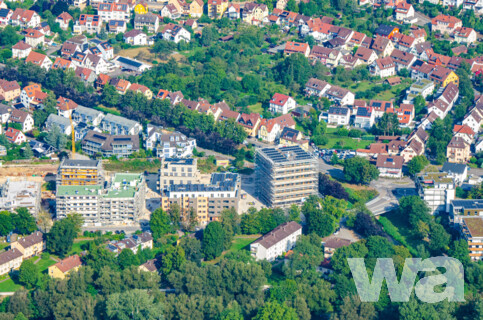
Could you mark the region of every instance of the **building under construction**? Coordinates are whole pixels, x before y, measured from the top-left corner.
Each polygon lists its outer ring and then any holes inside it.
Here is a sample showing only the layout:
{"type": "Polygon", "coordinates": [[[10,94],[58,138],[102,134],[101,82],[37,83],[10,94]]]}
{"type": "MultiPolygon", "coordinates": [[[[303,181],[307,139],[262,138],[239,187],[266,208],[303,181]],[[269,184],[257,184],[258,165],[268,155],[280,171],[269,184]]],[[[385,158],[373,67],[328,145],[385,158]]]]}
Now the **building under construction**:
{"type": "Polygon", "coordinates": [[[61,163],[58,170],[56,182],[57,186],[72,186],[95,185],[102,185],[104,181],[103,171],[102,164],[100,160],[82,160],[64,159],[61,163]]]}
{"type": "Polygon", "coordinates": [[[302,203],[309,195],[318,195],[318,179],[317,160],[309,153],[298,146],[287,146],[289,147],[269,148],[258,149],[256,158],[257,190],[259,198],[262,201],[268,206],[273,207],[288,206],[295,203],[302,203]]]}

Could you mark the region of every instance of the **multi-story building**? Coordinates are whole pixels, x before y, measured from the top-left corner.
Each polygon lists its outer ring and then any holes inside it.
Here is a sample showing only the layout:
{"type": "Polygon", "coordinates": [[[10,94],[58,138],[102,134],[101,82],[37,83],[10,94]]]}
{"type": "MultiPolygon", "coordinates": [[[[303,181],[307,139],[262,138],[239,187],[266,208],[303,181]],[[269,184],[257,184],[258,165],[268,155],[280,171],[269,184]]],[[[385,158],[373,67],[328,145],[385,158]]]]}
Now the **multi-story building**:
{"type": "Polygon", "coordinates": [[[424,79],[420,79],[411,85],[411,86],[406,92],[406,97],[404,101],[406,103],[412,103],[417,96],[420,95],[424,98],[428,97],[433,92],[435,87],[433,82],[429,80],[424,79]]]}
{"type": "Polygon", "coordinates": [[[453,136],[447,147],[447,157],[449,162],[456,163],[466,163],[470,158],[470,144],[465,141],[462,137],[453,136]]]}
{"type": "Polygon", "coordinates": [[[349,108],[345,107],[330,107],[328,113],[328,124],[339,126],[340,125],[344,126],[349,125],[350,119],[350,112],[349,108]]]}
{"type": "Polygon", "coordinates": [[[79,18],[79,19],[74,26],[73,31],[74,34],[81,34],[85,32],[91,34],[96,33],[100,33],[100,31],[102,27],[102,18],[98,15],[81,14],[79,18]]]}
{"type": "Polygon", "coordinates": [[[428,205],[431,211],[430,213],[434,214],[438,212],[449,212],[451,201],[455,199],[455,183],[454,178],[448,177],[447,173],[441,172],[429,172],[418,175],[416,182],[417,191],[420,196],[428,205]]]}
{"type": "Polygon", "coordinates": [[[82,149],[86,154],[91,155],[101,154],[104,157],[109,157],[114,156],[120,158],[127,157],[133,153],[139,151],[139,135],[112,135],[98,132],[94,130],[89,130],[82,140],[82,149]]]}
{"type": "Polygon", "coordinates": [[[462,21],[459,19],[453,16],[440,14],[441,15],[439,15],[432,19],[431,23],[432,27],[432,31],[434,32],[438,31],[443,34],[452,34],[456,29],[457,28],[462,27],[462,21]]]}
{"type": "Polygon", "coordinates": [[[291,97],[283,94],[277,93],[275,93],[269,103],[269,110],[270,112],[275,113],[286,114],[296,108],[297,104],[295,100],[291,97]]]}
{"type": "Polygon", "coordinates": [[[471,260],[476,261],[483,260],[483,217],[467,217],[462,219],[462,222],[460,226],[462,234],[468,242],[469,254],[471,260]]]}
{"type": "Polygon", "coordinates": [[[62,185],[57,188],[56,203],[56,212],[57,218],[64,218],[69,214],[75,212],[83,216],[85,225],[131,224],[138,221],[144,210],[145,206],[145,196],[146,188],[143,174],[132,174],[125,173],[121,174],[116,174],[106,187],[100,184],[87,186],[73,185],[62,185]]]}
{"type": "Polygon", "coordinates": [[[302,226],[294,221],[287,222],[277,227],[268,233],[259,238],[250,244],[250,250],[251,254],[257,261],[264,260],[272,261],[276,258],[283,255],[286,252],[292,249],[296,244],[297,239],[302,233],[302,226]]]}
{"type": "Polygon", "coordinates": [[[59,166],[56,181],[57,186],[85,186],[102,185],[104,178],[102,163],[100,160],[82,160],[64,159],[59,166]]]}
{"type": "Polygon", "coordinates": [[[309,153],[298,146],[289,146],[291,147],[268,148],[264,148],[257,151],[256,162],[257,166],[256,170],[257,174],[257,189],[259,198],[269,206],[273,207],[290,205],[294,203],[301,203],[309,196],[318,194],[317,160],[309,153]]]}
{"type": "Polygon", "coordinates": [[[192,156],[194,148],[196,148],[196,139],[190,138],[179,132],[173,132],[150,126],[148,126],[148,133],[145,142],[146,149],[155,151],[156,156],[163,158],[184,158],[192,156]]]}
{"type": "Polygon", "coordinates": [[[23,254],[17,249],[10,249],[10,250],[0,253],[0,276],[6,274],[7,274],[12,271],[15,270],[19,269],[23,260],[23,254]]]}
{"type": "Polygon", "coordinates": [[[114,135],[138,135],[142,129],[142,125],[135,121],[122,117],[111,114],[107,114],[102,120],[100,126],[102,130],[114,135]]]}
{"type": "Polygon", "coordinates": [[[221,18],[228,7],[229,3],[228,0],[208,0],[208,1],[207,7],[208,17],[212,19],[216,19],[221,18]]]}
{"type": "Polygon", "coordinates": [[[145,14],[136,14],[134,21],[134,28],[141,31],[146,27],[148,32],[151,33],[156,33],[159,27],[159,16],[155,14],[151,13],[147,13],[145,14]]]}
{"type": "Polygon", "coordinates": [[[0,80],[0,99],[8,102],[9,101],[16,99],[20,96],[21,92],[21,90],[19,84],[15,81],[11,81],[3,80],[4,79],[0,80]]]}
{"type": "Polygon", "coordinates": [[[13,181],[7,180],[4,184],[0,185],[0,210],[5,210],[13,212],[14,210],[22,207],[27,208],[34,217],[38,214],[40,208],[41,196],[41,187],[40,182],[28,181],[13,181]]]}
{"type": "Polygon", "coordinates": [[[463,219],[466,217],[483,217],[483,199],[475,199],[461,200],[452,200],[450,203],[450,209],[449,213],[450,215],[450,219],[456,224],[461,224],[463,219]]]}
{"type": "Polygon", "coordinates": [[[37,256],[41,254],[46,248],[46,243],[43,236],[43,233],[39,231],[35,231],[35,232],[23,238],[18,239],[18,240],[11,243],[11,248],[18,250],[23,254],[23,259],[27,259],[33,256],[37,256]]]}
{"type": "Polygon", "coordinates": [[[104,117],[104,113],[100,111],[82,106],[77,106],[73,112],[72,113],[72,120],[78,123],[82,122],[87,124],[89,125],[98,126],[101,122],[104,117]]]}
{"type": "Polygon", "coordinates": [[[158,190],[162,193],[164,191],[171,185],[176,184],[196,184],[200,183],[200,175],[199,171],[197,167],[197,158],[161,158],[161,164],[159,172],[158,190]]]}
{"type": "Polygon", "coordinates": [[[199,224],[205,224],[210,221],[218,220],[223,210],[233,208],[238,212],[238,208],[241,188],[241,182],[239,174],[229,173],[212,173],[209,184],[173,184],[168,186],[165,192],[165,196],[161,197],[161,209],[168,210],[173,203],[178,204],[181,210],[181,215],[184,220],[188,219],[191,208],[197,213],[197,219],[199,224]]]}
{"type": "Polygon", "coordinates": [[[130,8],[129,8],[128,4],[124,3],[100,3],[98,9],[98,15],[101,17],[102,21],[118,20],[122,21],[129,22],[131,14],[130,8]]]}

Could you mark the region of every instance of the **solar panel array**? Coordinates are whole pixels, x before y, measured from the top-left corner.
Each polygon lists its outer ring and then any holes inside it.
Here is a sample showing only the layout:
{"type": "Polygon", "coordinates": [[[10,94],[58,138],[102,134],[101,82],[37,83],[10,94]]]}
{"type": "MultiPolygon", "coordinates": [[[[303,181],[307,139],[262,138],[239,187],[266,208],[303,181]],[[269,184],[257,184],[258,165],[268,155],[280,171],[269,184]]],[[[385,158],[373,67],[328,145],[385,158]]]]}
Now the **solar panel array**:
{"type": "Polygon", "coordinates": [[[298,146],[286,146],[288,147],[274,148],[265,148],[261,150],[268,158],[275,162],[284,162],[292,160],[306,160],[313,159],[313,156],[298,146]]]}

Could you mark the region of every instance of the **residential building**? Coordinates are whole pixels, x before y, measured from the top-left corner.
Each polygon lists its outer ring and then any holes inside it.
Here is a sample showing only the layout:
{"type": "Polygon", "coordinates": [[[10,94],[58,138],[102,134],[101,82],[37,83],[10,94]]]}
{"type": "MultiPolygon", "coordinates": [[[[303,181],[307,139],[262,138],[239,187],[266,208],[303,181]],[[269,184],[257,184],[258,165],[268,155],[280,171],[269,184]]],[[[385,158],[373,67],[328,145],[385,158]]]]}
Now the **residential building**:
{"type": "Polygon", "coordinates": [[[73,29],[73,33],[76,34],[81,34],[85,32],[89,34],[100,33],[102,26],[103,21],[101,17],[99,15],[81,14],[78,21],[76,21],[76,22],[73,29]]]}
{"type": "Polygon", "coordinates": [[[392,41],[385,37],[381,36],[377,36],[374,40],[371,46],[371,49],[375,50],[377,54],[381,57],[385,57],[391,55],[391,54],[394,49],[394,45],[392,41]]]}
{"type": "Polygon", "coordinates": [[[64,135],[69,135],[72,133],[73,127],[72,127],[69,119],[55,114],[50,114],[47,119],[45,123],[45,129],[48,131],[52,131],[55,126],[59,128],[61,133],[66,134],[64,135]]]}
{"type": "Polygon", "coordinates": [[[139,135],[112,135],[91,130],[89,130],[82,140],[82,151],[87,154],[92,156],[100,154],[104,157],[109,157],[114,156],[118,158],[122,158],[127,157],[134,152],[138,152],[140,148],[139,143],[139,135]]]}
{"type": "Polygon", "coordinates": [[[353,93],[346,89],[336,86],[331,86],[326,92],[324,96],[328,98],[330,100],[342,106],[349,105],[353,105],[355,97],[354,93],[353,93]]]}
{"type": "Polygon", "coordinates": [[[31,46],[23,41],[20,41],[12,47],[12,57],[20,59],[27,58],[30,53],[32,50],[32,46],[31,46]]]}
{"type": "Polygon", "coordinates": [[[464,44],[469,45],[476,42],[477,40],[477,34],[474,29],[465,27],[457,27],[453,33],[454,40],[459,43],[463,43],[464,44]]]}
{"type": "Polygon", "coordinates": [[[396,49],[394,49],[391,54],[390,56],[391,58],[394,62],[396,66],[396,70],[399,71],[403,69],[409,69],[416,60],[416,57],[412,54],[408,52],[403,51],[396,49]]]}
{"type": "Polygon", "coordinates": [[[145,207],[145,196],[146,188],[143,174],[118,173],[108,182],[106,187],[99,184],[91,185],[87,187],[78,185],[64,185],[58,186],[56,196],[56,215],[58,219],[64,218],[70,213],[75,212],[81,215],[84,219],[84,225],[88,226],[117,225],[129,225],[138,221],[145,207]]]}
{"type": "Polygon", "coordinates": [[[40,47],[44,45],[45,38],[43,33],[37,30],[30,28],[26,28],[23,32],[25,35],[25,43],[26,43],[31,46],[36,48],[40,47]]]}
{"type": "Polygon", "coordinates": [[[135,121],[122,117],[111,114],[107,114],[102,120],[100,126],[102,130],[114,135],[138,135],[142,129],[142,125],[135,121]]]}
{"type": "Polygon", "coordinates": [[[394,26],[384,25],[386,24],[380,24],[376,30],[375,29],[374,35],[387,38],[388,39],[392,39],[392,38],[395,34],[399,33],[399,28],[394,26]]]}
{"type": "Polygon", "coordinates": [[[391,57],[384,57],[386,58],[381,58],[376,60],[369,66],[369,70],[372,75],[374,76],[378,76],[382,78],[388,77],[397,75],[396,74],[396,66],[394,62],[391,57]]]}
{"type": "Polygon", "coordinates": [[[76,272],[82,265],[82,260],[78,254],[71,256],[67,257],[53,265],[48,267],[48,275],[52,278],[61,279],[65,279],[67,275],[68,275],[72,272],[76,272]]]}
{"type": "Polygon", "coordinates": [[[469,256],[472,261],[479,261],[483,259],[483,218],[479,217],[468,217],[462,219],[461,228],[461,232],[464,237],[468,242],[469,256]]]}
{"type": "Polygon", "coordinates": [[[341,126],[345,126],[349,125],[350,119],[350,112],[349,108],[345,107],[330,107],[328,111],[328,124],[332,125],[341,126]]]}
{"type": "Polygon", "coordinates": [[[259,114],[258,113],[254,113],[248,114],[242,113],[239,118],[237,122],[239,124],[242,126],[249,137],[255,137],[261,122],[261,118],[259,114]]]}
{"type": "Polygon", "coordinates": [[[290,41],[287,41],[285,45],[284,54],[286,55],[290,55],[294,53],[298,53],[302,54],[306,57],[308,58],[310,53],[310,48],[308,44],[306,43],[302,43],[290,41]]]}
{"type": "Polygon", "coordinates": [[[306,82],[305,89],[306,95],[310,96],[314,95],[318,97],[322,97],[331,86],[331,85],[324,81],[314,78],[310,78],[307,83],[306,82]]]}
{"type": "Polygon", "coordinates": [[[361,46],[357,48],[357,50],[354,55],[355,58],[361,60],[363,64],[371,65],[377,58],[377,55],[375,51],[361,46]]]}
{"type": "Polygon", "coordinates": [[[145,96],[148,100],[152,99],[153,95],[153,92],[147,87],[146,86],[135,83],[134,83],[129,86],[128,90],[133,91],[136,93],[139,93],[145,96]]]}
{"type": "Polygon", "coordinates": [[[451,201],[455,199],[455,187],[456,187],[454,179],[443,172],[428,172],[417,175],[416,186],[419,196],[426,202],[430,209],[430,213],[434,214],[438,212],[449,212],[450,205],[451,201]]]}
{"type": "Polygon", "coordinates": [[[469,217],[483,217],[483,199],[473,199],[463,200],[459,199],[457,200],[452,200],[450,203],[450,207],[449,216],[451,220],[454,224],[461,224],[464,218],[469,217]]]}
{"type": "Polygon", "coordinates": [[[12,26],[19,26],[23,28],[29,28],[27,27],[33,28],[40,24],[40,17],[35,11],[23,9],[21,8],[17,8],[13,13],[9,21],[12,26]]]}
{"type": "Polygon", "coordinates": [[[228,0],[208,0],[207,6],[207,10],[208,16],[211,19],[216,19],[221,18],[228,7],[229,3],[228,0]]]}
{"type": "Polygon", "coordinates": [[[69,118],[78,107],[78,104],[73,101],[73,100],[60,96],[57,100],[57,102],[56,107],[58,111],[58,115],[67,118],[69,118]]]}
{"type": "Polygon", "coordinates": [[[480,115],[477,110],[473,110],[468,114],[466,115],[462,122],[463,125],[467,125],[468,126],[475,132],[479,132],[481,126],[482,120],[481,116],[480,115]]]}
{"type": "Polygon", "coordinates": [[[424,153],[424,143],[423,143],[416,139],[414,139],[408,142],[408,143],[401,152],[400,155],[404,157],[404,162],[409,162],[410,160],[416,156],[423,155],[424,153]]]}
{"type": "Polygon", "coordinates": [[[457,28],[462,27],[462,21],[459,19],[453,16],[440,14],[431,20],[431,25],[433,33],[434,32],[439,32],[443,34],[452,34],[457,28]]]}
{"type": "Polygon", "coordinates": [[[73,21],[73,17],[68,13],[67,12],[63,12],[58,16],[57,16],[55,21],[57,24],[58,22],[61,29],[66,30],[70,27],[69,26],[70,21],[73,21]]]}
{"type": "Polygon", "coordinates": [[[125,21],[119,20],[109,20],[106,27],[107,27],[108,32],[111,33],[117,34],[120,33],[125,33],[127,29],[127,24],[125,21]]]}
{"type": "Polygon", "coordinates": [[[146,45],[148,44],[147,35],[141,31],[139,30],[135,29],[125,33],[123,37],[124,37],[124,42],[131,45],[146,45]]]}
{"type": "Polygon", "coordinates": [[[147,132],[147,136],[145,139],[145,146],[147,150],[153,150],[156,156],[163,158],[184,158],[191,157],[196,146],[196,140],[192,138],[189,138],[185,135],[179,132],[174,132],[165,130],[151,126],[148,126],[147,132]]]}
{"type": "Polygon", "coordinates": [[[101,122],[104,117],[104,113],[100,111],[82,106],[78,105],[74,110],[72,113],[72,118],[76,123],[80,123],[82,122],[86,124],[95,126],[99,126],[101,122]]]}
{"type": "Polygon", "coordinates": [[[447,157],[449,162],[458,163],[466,163],[470,158],[470,145],[463,138],[454,136],[449,143],[447,147],[447,157]]]}
{"type": "Polygon", "coordinates": [[[151,13],[148,13],[144,14],[136,14],[134,21],[134,29],[142,31],[146,27],[148,32],[151,33],[155,33],[158,31],[159,25],[159,19],[158,15],[151,13]]]}
{"type": "Polygon", "coordinates": [[[101,185],[104,181],[104,177],[102,163],[100,160],[84,160],[64,159],[59,166],[56,178],[56,186],[88,186],[101,185]]]}
{"type": "Polygon", "coordinates": [[[21,131],[22,130],[23,132],[27,132],[32,130],[34,126],[34,120],[31,114],[27,113],[27,112],[16,109],[13,109],[8,120],[9,123],[17,123],[21,125],[22,127],[21,131]]]}
{"type": "Polygon", "coordinates": [[[295,122],[290,114],[286,114],[284,115],[270,119],[262,119],[258,132],[258,138],[264,141],[269,142],[275,142],[280,136],[282,130],[286,127],[290,128],[295,129],[295,122]]]}
{"type": "Polygon", "coordinates": [[[31,51],[28,55],[25,61],[26,63],[30,62],[46,70],[49,70],[52,66],[52,61],[45,55],[37,52],[31,51]]]}
{"type": "Polygon", "coordinates": [[[288,146],[290,147],[265,148],[257,150],[256,163],[257,187],[258,197],[269,207],[288,206],[294,203],[302,203],[308,196],[318,194],[317,165],[317,160],[309,153],[298,146],[288,146]]]}
{"type": "Polygon", "coordinates": [[[202,16],[203,12],[204,2],[201,0],[193,0],[189,5],[189,16],[193,18],[197,18],[202,16]]]}
{"type": "Polygon", "coordinates": [[[414,19],[415,11],[412,5],[404,1],[399,3],[396,7],[395,12],[395,17],[397,21],[404,22],[408,22],[413,20],[414,19]]]}
{"type": "Polygon", "coordinates": [[[467,144],[473,144],[475,137],[475,132],[467,125],[454,125],[453,132],[453,136],[462,138],[467,144]]]}
{"type": "Polygon", "coordinates": [[[0,276],[6,274],[10,273],[11,271],[18,270],[20,267],[22,263],[23,259],[23,253],[16,249],[11,249],[0,253],[0,276]]]}
{"type": "Polygon", "coordinates": [[[382,177],[396,178],[400,178],[403,176],[402,169],[404,161],[404,157],[400,156],[379,155],[377,158],[376,166],[380,173],[381,178],[382,177]]]}
{"type": "Polygon", "coordinates": [[[252,256],[258,261],[263,260],[272,261],[281,256],[288,251],[294,248],[297,240],[302,234],[302,226],[296,222],[291,221],[282,224],[256,240],[250,244],[250,251],[252,256]]]}
{"type": "Polygon", "coordinates": [[[415,82],[411,84],[411,86],[406,92],[406,97],[404,101],[406,103],[413,103],[414,99],[419,95],[425,98],[432,94],[434,90],[435,87],[433,82],[429,80],[424,79],[420,79],[415,82]]]}
{"type": "Polygon", "coordinates": [[[7,8],[0,8],[0,24],[1,26],[5,26],[8,25],[12,15],[13,15],[13,11],[7,8]]]}
{"type": "Polygon", "coordinates": [[[3,104],[0,104],[0,124],[6,124],[10,115],[10,114],[12,110],[14,108],[3,104]]]}
{"type": "Polygon", "coordinates": [[[455,163],[445,162],[443,166],[441,171],[447,173],[448,176],[453,178],[454,179],[456,184],[460,185],[467,179],[468,167],[466,164],[455,163]]]}
{"type": "Polygon", "coordinates": [[[351,244],[351,240],[337,237],[330,237],[330,238],[326,240],[322,243],[324,248],[324,258],[327,259],[331,259],[336,250],[342,247],[348,246],[351,244]]]}
{"type": "Polygon", "coordinates": [[[291,97],[283,94],[275,93],[269,103],[269,111],[273,113],[287,114],[288,113],[292,110],[296,108],[296,101],[291,97]]]}
{"type": "Polygon", "coordinates": [[[309,140],[305,138],[301,132],[295,129],[290,128],[288,127],[284,127],[280,136],[279,141],[279,145],[288,146],[293,146],[297,145],[301,147],[303,149],[307,151],[308,151],[309,147],[309,140]]]}
{"type": "Polygon", "coordinates": [[[15,100],[16,99],[20,97],[21,91],[19,84],[15,81],[11,81],[0,79],[0,100],[9,101],[15,100]]]}
{"type": "Polygon", "coordinates": [[[100,17],[102,21],[119,20],[129,22],[131,16],[131,12],[128,4],[124,3],[112,3],[107,2],[99,4],[97,12],[100,17]]]}
{"type": "Polygon", "coordinates": [[[334,67],[338,66],[339,62],[342,57],[342,54],[340,50],[323,47],[321,46],[314,46],[311,51],[309,57],[309,59],[316,61],[320,61],[322,64],[327,66],[328,67],[334,67]]]}
{"type": "Polygon", "coordinates": [[[162,31],[161,32],[164,40],[173,42],[178,43],[181,41],[183,41],[187,43],[191,41],[191,35],[189,31],[178,25],[172,24],[174,23],[170,23],[166,25],[165,25],[162,31]]]}
{"type": "Polygon", "coordinates": [[[10,128],[6,129],[4,134],[7,139],[10,143],[17,144],[19,145],[25,142],[26,142],[26,138],[25,134],[20,131],[20,130],[9,127],[10,128]]]}
{"type": "Polygon", "coordinates": [[[153,249],[153,238],[151,232],[144,232],[137,235],[135,234],[131,236],[127,236],[122,240],[114,240],[108,243],[107,248],[109,250],[117,255],[123,250],[127,249],[131,250],[134,254],[137,254],[139,249],[142,250],[149,249],[153,249]]]}
{"type": "Polygon", "coordinates": [[[159,180],[157,189],[162,193],[167,190],[170,185],[179,184],[200,184],[200,173],[197,167],[197,158],[161,158],[161,164],[159,172],[159,180]]]}
{"type": "Polygon", "coordinates": [[[27,180],[21,181],[15,181],[7,180],[6,182],[0,185],[0,210],[4,210],[12,212],[19,208],[23,207],[28,209],[31,215],[36,217],[40,209],[41,193],[40,182],[28,181],[27,180]]]}
{"type": "Polygon", "coordinates": [[[209,184],[172,184],[168,185],[161,199],[161,208],[167,211],[172,204],[177,203],[181,210],[181,216],[183,220],[187,220],[191,207],[196,212],[198,221],[200,224],[204,225],[210,221],[214,221],[219,220],[222,210],[233,208],[238,212],[241,188],[241,180],[239,174],[227,172],[225,173],[212,173],[209,184]]]}
{"type": "Polygon", "coordinates": [[[46,248],[46,242],[44,239],[44,234],[40,231],[35,231],[35,232],[25,237],[19,239],[11,243],[11,248],[18,250],[23,254],[23,259],[27,259],[34,256],[39,256],[46,248]]]}

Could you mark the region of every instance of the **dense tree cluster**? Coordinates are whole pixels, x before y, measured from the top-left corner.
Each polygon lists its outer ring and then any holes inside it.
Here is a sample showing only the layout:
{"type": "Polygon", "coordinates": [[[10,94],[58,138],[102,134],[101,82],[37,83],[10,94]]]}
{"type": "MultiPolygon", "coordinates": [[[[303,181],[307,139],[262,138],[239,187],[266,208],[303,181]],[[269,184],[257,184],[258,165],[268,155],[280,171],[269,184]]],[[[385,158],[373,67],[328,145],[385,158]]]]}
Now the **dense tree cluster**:
{"type": "Polygon", "coordinates": [[[370,183],[370,181],[378,179],[379,175],[378,169],[366,159],[361,157],[353,157],[355,158],[346,159],[343,164],[344,169],[343,170],[345,178],[348,182],[359,184],[366,184],[370,183]]]}
{"type": "Polygon", "coordinates": [[[27,235],[37,230],[37,227],[35,219],[29,212],[27,208],[17,208],[14,214],[8,211],[0,211],[0,236],[6,236],[10,233],[15,231],[16,232],[23,235],[27,235]]]}
{"type": "Polygon", "coordinates": [[[331,179],[329,175],[321,173],[319,173],[319,178],[318,183],[319,193],[324,196],[331,196],[335,198],[347,200],[349,200],[349,195],[342,185],[343,184],[341,184],[335,180],[331,179]]]}

